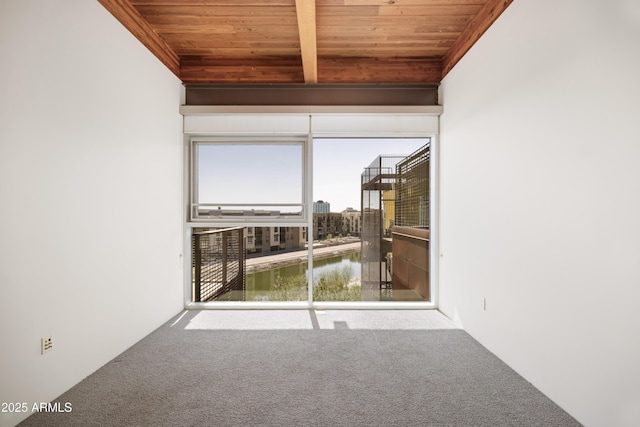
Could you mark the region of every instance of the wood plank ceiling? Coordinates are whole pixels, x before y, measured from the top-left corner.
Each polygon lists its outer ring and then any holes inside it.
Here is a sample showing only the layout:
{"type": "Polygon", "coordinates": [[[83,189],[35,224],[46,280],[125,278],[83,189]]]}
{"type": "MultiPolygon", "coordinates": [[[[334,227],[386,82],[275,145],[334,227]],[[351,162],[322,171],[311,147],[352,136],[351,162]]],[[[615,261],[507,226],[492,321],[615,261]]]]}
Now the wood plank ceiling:
{"type": "Polygon", "coordinates": [[[97,0],[176,75],[185,83],[204,83],[231,84],[297,83],[438,84],[513,0],[183,0],[97,0]]]}

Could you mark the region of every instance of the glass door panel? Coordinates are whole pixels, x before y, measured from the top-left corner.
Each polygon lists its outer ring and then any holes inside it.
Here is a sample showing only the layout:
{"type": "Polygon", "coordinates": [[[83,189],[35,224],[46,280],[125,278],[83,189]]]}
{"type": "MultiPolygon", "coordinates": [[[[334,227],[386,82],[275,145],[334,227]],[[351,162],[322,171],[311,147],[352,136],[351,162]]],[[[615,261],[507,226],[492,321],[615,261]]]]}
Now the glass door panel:
{"type": "Polygon", "coordinates": [[[308,301],[308,267],[307,227],[287,227],[270,225],[254,227],[204,228],[194,229],[192,244],[192,282],[193,302],[223,301],[308,301]]]}
{"type": "Polygon", "coordinates": [[[313,196],[313,301],[430,301],[429,288],[428,222],[429,214],[429,138],[416,139],[313,139],[313,196]]]}

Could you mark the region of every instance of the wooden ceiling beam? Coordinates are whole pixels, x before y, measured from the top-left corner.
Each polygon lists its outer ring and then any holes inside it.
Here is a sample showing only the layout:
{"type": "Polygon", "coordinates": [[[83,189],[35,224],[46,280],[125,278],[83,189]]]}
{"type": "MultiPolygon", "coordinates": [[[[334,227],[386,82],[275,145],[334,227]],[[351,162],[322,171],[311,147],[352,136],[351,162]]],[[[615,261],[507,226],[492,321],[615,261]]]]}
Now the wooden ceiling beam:
{"type": "Polygon", "coordinates": [[[296,0],[296,11],[298,24],[303,70],[305,83],[310,84],[318,84],[317,57],[316,16],[316,7],[315,0],[296,0]]]}
{"type": "Polygon", "coordinates": [[[173,73],[180,78],[180,60],[178,56],[172,49],[157,33],[132,4],[127,0],[97,0],[123,25],[173,73]]]}
{"type": "Polygon", "coordinates": [[[447,74],[468,51],[513,1],[514,0],[489,0],[465,28],[444,57],[442,78],[444,78],[447,74]]]}

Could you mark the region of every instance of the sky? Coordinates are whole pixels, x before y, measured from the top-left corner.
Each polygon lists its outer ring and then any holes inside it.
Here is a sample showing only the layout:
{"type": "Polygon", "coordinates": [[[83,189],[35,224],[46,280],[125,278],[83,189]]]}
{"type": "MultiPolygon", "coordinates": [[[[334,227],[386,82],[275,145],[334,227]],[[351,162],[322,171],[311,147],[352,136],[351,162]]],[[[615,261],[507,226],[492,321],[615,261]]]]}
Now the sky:
{"type": "MultiPolygon", "coordinates": [[[[301,201],[302,189],[302,166],[303,150],[301,145],[262,145],[256,143],[235,145],[225,144],[203,145],[199,147],[199,203],[296,203],[301,201]]],[[[330,203],[332,212],[340,212],[349,207],[360,210],[360,181],[363,170],[379,155],[409,155],[427,143],[428,139],[372,139],[313,139],[313,201],[323,200],[330,203]]]]}
{"type": "Polygon", "coordinates": [[[319,200],[328,201],[332,212],[340,212],[349,207],[360,210],[360,204],[361,193],[360,188],[362,171],[379,155],[409,155],[427,143],[427,139],[314,139],[313,146],[314,153],[313,160],[313,201],[319,200]]]}
{"type": "Polygon", "coordinates": [[[279,145],[253,143],[255,144],[208,144],[199,146],[199,203],[299,203],[302,195],[302,167],[303,149],[302,145],[279,145]]]}

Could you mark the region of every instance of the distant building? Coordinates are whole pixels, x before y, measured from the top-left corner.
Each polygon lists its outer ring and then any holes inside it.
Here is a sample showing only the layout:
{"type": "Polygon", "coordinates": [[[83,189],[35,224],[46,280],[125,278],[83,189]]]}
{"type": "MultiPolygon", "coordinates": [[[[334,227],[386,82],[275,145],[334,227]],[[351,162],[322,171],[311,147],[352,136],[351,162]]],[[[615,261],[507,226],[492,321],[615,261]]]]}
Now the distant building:
{"type": "Polygon", "coordinates": [[[362,223],[361,221],[362,217],[361,212],[350,207],[349,207],[342,212],[343,219],[343,235],[360,236],[362,229],[362,223]]]}
{"type": "Polygon", "coordinates": [[[313,202],[313,213],[329,213],[330,211],[330,203],[322,200],[320,200],[316,202],[313,202]]]}
{"type": "Polygon", "coordinates": [[[306,228],[300,227],[248,227],[245,229],[246,241],[246,248],[248,253],[268,253],[281,250],[295,250],[304,248],[306,243],[306,228]]]}
{"type": "MultiPolygon", "coordinates": [[[[246,249],[249,254],[267,254],[284,250],[295,250],[304,249],[310,236],[306,227],[263,227],[245,227],[246,249]]],[[[323,240],[329,237],[344,237],[349,236],[360,237],[362,230],[362,217],[361,212],[352,208],[348,208],[342,212],[325,212],[313,214],[313,240],[323,240]]],[[[326,202],[318,201],[328,206],[326,202]]]]}
{"type": "Polygon", "coordinates": [[[333,213],[327,212],[325,213],[314,213],[313,216],[314,239],[321,240],[327,239],[330,235],[333,237],[346,234],[344,226],[345,219],[342,213],[333,213]]]}

